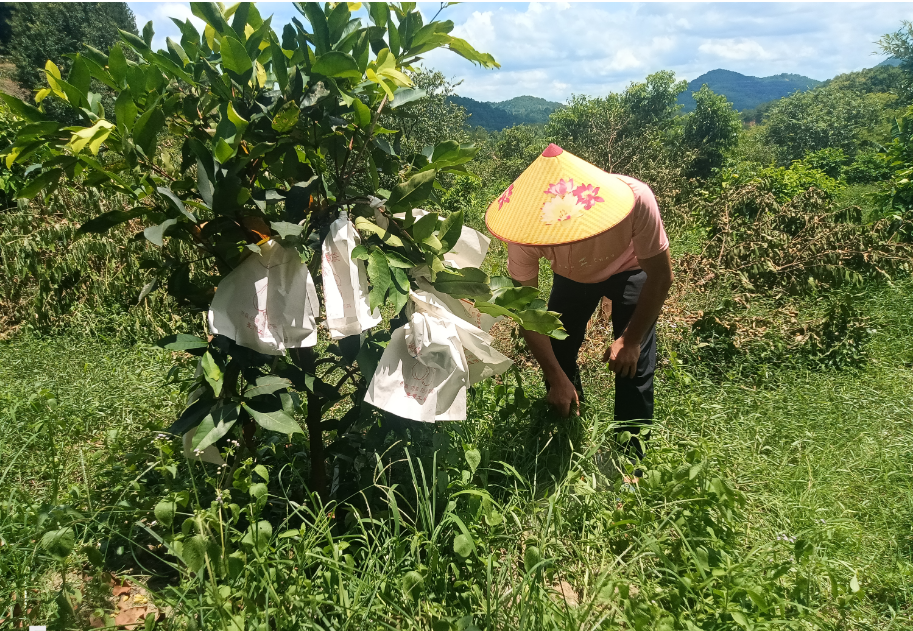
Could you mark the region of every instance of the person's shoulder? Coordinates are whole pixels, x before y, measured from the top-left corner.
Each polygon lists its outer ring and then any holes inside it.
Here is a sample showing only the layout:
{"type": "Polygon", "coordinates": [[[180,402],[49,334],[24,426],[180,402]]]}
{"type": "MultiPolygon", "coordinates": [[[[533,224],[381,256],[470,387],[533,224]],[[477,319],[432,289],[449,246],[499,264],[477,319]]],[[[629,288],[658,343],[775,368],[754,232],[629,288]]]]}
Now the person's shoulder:
{"type": "Polygon", "coordinates": [[[638,197],[647,196],[650,198],[656,198],[652,190],[648,184],[635,178],[629,176],[618,174],[612,174],[616,177],[628,185],[638,197]]]}
{"type": "Polygon", "coordinates": [[[627,184],[632,190],[635,196],[634,214],[658,212],[658,204],[655,195],[649,185],[635,178],[619,174],[612,174],[627,184]]]}

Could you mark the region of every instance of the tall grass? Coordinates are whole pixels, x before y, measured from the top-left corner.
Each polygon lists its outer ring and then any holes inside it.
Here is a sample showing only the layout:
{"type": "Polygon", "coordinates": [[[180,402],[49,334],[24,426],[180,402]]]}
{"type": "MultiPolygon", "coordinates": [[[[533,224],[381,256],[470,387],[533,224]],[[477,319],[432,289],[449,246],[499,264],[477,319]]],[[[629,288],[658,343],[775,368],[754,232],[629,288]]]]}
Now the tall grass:
{"type": "MultiPolygon", "coordinates": [[[[363,495],[323,507],[303,492],[295,463],[301,442],[271,444],[232,474],[183,459],[177,446],[155,434],[176,414],[180,397],[178,384],[161,387],[169,356],[156,348],[111,346],[99,339],[22,337],[0,345],[1,446],[0,619],[29,618],[33,624],[58,620],[58,628],[84,628],[91,612],[111,612],[114,605],[80,576],[109,570],[147,585],[163,616],[154,628],[427,629],[736,628],[753,624],[758,628],[910,628],[912,442],[906,424],[912,401],[913,327],[903,317],[913,305],[909,284],[874,292],[863,306],[876,330],[869,350],[874,362],[858,371],[775,372],[762,383],[709,379],[690,366],[667,367],[658,381],[658,416],[645,478],[638,487],[625,486],[611,425],[611,404],[596,397],[579,422],[555,419],[534,401],[544,392],[534,375],[524,375],[524,390],[511,380],[475,391],[470,421],[438,427],[388,424],[388,454],[363,464],[363,495]],[[65,526],[74,529],[75,551],[63,562],[41,538],[65,526]],[[201,534],[214,544],[199,557],[188,551],[188,541],[201,534]],[[164,524],[156,504],[174,498],[172,524],[164,524]]],[[[602,367],[589,366],[584,377],[592,392],[609,386],[602,367]]]]}

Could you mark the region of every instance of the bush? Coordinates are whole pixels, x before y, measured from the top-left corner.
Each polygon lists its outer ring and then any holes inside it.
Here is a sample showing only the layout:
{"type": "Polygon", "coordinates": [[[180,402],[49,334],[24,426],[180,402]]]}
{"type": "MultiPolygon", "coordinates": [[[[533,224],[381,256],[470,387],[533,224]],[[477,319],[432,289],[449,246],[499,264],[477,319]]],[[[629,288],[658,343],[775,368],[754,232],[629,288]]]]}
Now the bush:
{"type": "Polygon", "coordinates": [[[893,172],[888,163],[885,154],[872,148],[857,153],[854,160],[843,168],[842,173],[843,178],[850,184],[867,184],[884,181],[889,178],[893,172]]]}
{"type": "Polygon", "coordinates": [[[686,118],[684,125],[683,140],[685,149],[692,152],[690,165],[686,174],[690,177],[703,178],[709,177],[713,170],[721,167],[726,153],[738,143],[741,127],[738,114],[724,95],[715,95],[705,84],[699,91],[692,93],[697,107],[686,118]]]}
{"type": "Polygon", "coordinates": [[[779,163],[786,164],[801,159],[808,153],[830,148],[842,150],[846,155],[853,156],[868,137],[880,118],[883,107],[882,100],[875,94],[864,95],[831,87],[825,87],[791,95],[780,100],[767,112],[763,129],[768,141],[777,147],[779,163]]]}

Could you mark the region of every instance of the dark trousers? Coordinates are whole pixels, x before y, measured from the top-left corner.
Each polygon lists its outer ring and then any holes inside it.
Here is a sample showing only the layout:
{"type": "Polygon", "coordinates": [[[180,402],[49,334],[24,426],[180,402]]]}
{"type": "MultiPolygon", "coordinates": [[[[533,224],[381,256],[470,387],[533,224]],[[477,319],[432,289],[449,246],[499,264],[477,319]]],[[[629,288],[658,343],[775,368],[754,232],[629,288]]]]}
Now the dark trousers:
{"type": "MultiPolygon", "coordinates": [[[[569,336],[563,340],[551,340],[556,359],[582,396],[582,386],[577,358],[586,333],[588,322],[604,296],[612,301],[612,323],[614,339],[618,339],[625,330],[637,304],[646,276],[642,269],[619,273],[599,283],[580,283],[555,274],[547,309],[560,313],[562,323],[569,336]]],[[[615,377],[615,420],[623,422],[618,431],[628,431],[638,435],[640,427],[651,423],[654,410],[654,374],[656,363],[655,322],[642,341],[636,374],[633,378],[615,377]]],[[[633,447],[642,456],[642,447],[638,444],[633,447]]]]}

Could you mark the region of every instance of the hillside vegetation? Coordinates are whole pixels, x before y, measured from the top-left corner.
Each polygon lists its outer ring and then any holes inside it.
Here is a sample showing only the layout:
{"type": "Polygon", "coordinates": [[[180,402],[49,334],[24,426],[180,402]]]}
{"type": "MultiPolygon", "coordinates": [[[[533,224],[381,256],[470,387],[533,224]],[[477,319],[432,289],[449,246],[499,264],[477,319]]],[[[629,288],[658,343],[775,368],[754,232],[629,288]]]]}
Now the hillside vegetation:
{"type": "Polygon", "coordinates": [[[688,83],[688,90],[679,96],[679,102],[683,107],[683,111],[690,112],[695,108],[695,102],[690,95],[705,85],[715,93],[726,96],[736,110],[741,111],[755,108],[763,103],[776,100],[796,92],[802,92],[816,87],[823,82],[799,75],[786,73],[765,77],[748,76],[730,70],[716,69],[703,74],[688,83]]]}
{"type": "Polygon", "coordinates": [[[449,100],[454,104],[464,108],[468,116],[467,123],[473,127],[480,127],[488,131],[500,131],[505,128],[522,124],[533,125],[545,124],[548,120],[550,114],[561,107],[560,103],[552,102],[538,97],[528,96],[521,96],[501,102],[480,102],[467,97],[453,96],[449,100]]]}
{"type": "MultiPolygon", "coordinates": [[[[39,102],[3,98],[0,188],[0,628],[198,630],[562,630],[913,629],[913,567],[909,521],[913,466],[909,413],[913,402],[913,100],[895,74],[853,73],[774,101],[758,124],[746,127],[726,97],[705,86],[694,93],[695,109],[682,114],[678,101],[690,86],[663,70],[614,93],[577,96],[539,122],[480,133],[442,74],[406,65],[429,40],[409,40],[419,32],[485,66],[498,63],[408,7],[371,4],[370,27],[352,20],[347,4],[300,3],[298,25],[271,25],[251,6],[192,5],[211,30],[200,34],[186,21],[180,44],[153,53],[151,24],[112,48],[47,66],[39,102]],[[484,212],[551,141],[606,170],[639,178],[655,190],[670,239],[676,281],[658,325],[657,416],[638,483],[613,419],[613,375],[600,360],[612,328],[601,313],[593,316],[581,359],[588,400],[579,417],[559,418],[548,408],[540,372],[519,335],[517,309],[493,327],[494,345],[515,360],[515,368],[471,388],[465,422],[417,423],[364,405],[365,376],[401,321],[402,295],[415,287],[405,272],[423,263],[476,300],[506,273],[506,248],[496,240],[478,271],[445,270],[439,256],[454,225],[485,231],[484,212]],[[263,239],[296,236],[321,288],[320,232],[342,206],[357,215],[371,288],[384,320],[365,335],[334,342],[322,327],[309,364],[296,353],[264,358],[209,333],[205,317],[214,286],[263,239]],[[196,418],[225,465],[185,458],[181,425],[198,416],[199,404],[241,402],[260,416],[196,418]],[[416,204],[445,217],[406,224],[387,214],[416,204]],[[267,412],[253,407],[279,388],[281,400],[267,412]]],[[[881,41],[884,52],[913,63],[913,26],[907,24],[881,41]]],[[[522,97],[492,111],[540,117],[550,104],[522,97]]],[[[547,298],[552,274],[540,267],[540,299],[547,298]]]]}

